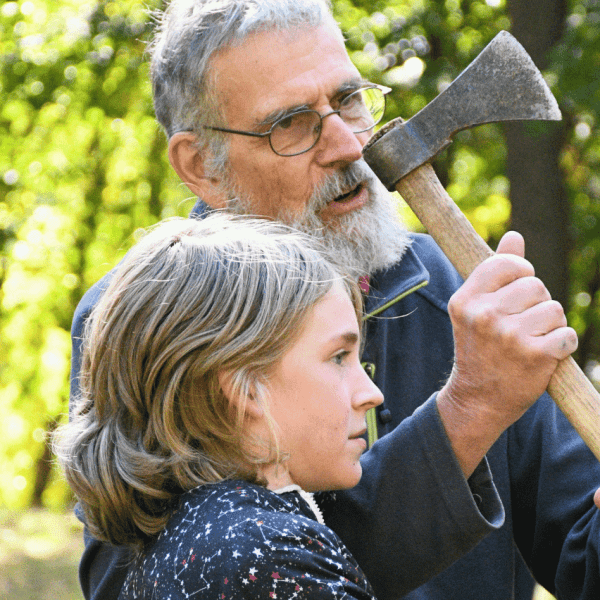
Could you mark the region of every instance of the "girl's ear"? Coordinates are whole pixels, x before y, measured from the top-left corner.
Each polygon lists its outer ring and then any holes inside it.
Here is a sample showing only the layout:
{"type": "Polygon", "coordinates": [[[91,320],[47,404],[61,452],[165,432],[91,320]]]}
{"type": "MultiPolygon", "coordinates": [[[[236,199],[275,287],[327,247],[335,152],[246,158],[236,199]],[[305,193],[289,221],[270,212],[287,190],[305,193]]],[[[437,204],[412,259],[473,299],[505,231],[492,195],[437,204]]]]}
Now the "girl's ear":
{"type": "Polygon", "coordinates": [[[255,399],[255,387],[252,385],[248,396],[241,399],[239,394],[234,393],[233,384],[233,374],[229,371],[219,371],[218,376],[219,384],[224,394],[232,406],[236,408],[240,406],[242,400],[244,404],[244,412],[245,416],[254,419],[261,419],[264,415],[263,409],[255,399]]]}
{"type": "Polygon", "coordinates": [[[226,199],[220,187],[220,179],[206,176],[205,157],[198,151],[196,136],[191,132],[182,131],[174,134],[169,140],[168,153],[170,163],[185,185],[189,188],[192,193],[200,198],[212,208],[217,209],[226,207],[226,199]]]}

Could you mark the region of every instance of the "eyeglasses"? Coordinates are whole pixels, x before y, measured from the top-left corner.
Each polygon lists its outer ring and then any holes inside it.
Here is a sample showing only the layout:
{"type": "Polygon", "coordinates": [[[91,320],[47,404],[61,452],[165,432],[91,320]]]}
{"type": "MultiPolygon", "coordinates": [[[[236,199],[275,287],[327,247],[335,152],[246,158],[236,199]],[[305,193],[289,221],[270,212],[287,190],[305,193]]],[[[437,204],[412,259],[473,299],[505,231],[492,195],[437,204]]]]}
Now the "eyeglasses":
{"type": "Polygon", "coordinates": [[[205,129],[261,138],[268,137],[271,148],[277,154],[281,156],[295,156],[306,152],[316,145],[321,135],[323,119],[337,113],[353,134],[358,134],[369,130],[379,123],[384,115],[386,102],[385,97],[392,89],[386,87],[372,84],[367,87],[361,88],[349,94],[340,102],[339,108],[323,115],[313,110],[302,110],[285,116],[275,121],[268,131],[261,133],[237,130],[218,127],[204,126],[205,129]]]}

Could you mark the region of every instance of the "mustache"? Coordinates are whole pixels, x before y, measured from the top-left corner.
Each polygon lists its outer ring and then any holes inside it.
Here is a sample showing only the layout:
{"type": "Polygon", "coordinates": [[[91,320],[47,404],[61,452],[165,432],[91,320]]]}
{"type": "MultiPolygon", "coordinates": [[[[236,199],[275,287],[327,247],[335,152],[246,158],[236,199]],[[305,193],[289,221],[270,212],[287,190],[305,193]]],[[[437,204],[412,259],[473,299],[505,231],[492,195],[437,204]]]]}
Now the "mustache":
{"type": "Polygon", "coordinates": [[[359,185],[365,183],[369,184],[375,176],[373,172],[366,162],[362,158],[337,171],[326,176],[324,180],[320,183],[314,191],[308,203],[307,209],[316,212],[324,208],[332,201],[339,197],[352,191],[359,185]]]}

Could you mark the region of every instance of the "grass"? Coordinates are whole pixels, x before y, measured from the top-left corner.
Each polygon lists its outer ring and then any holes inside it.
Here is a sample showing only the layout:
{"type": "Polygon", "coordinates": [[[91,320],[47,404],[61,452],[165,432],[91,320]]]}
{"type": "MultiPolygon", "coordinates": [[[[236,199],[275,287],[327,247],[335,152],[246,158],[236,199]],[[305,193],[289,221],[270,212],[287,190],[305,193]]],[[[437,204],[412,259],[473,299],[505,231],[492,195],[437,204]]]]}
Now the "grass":
{"type": "Polygon", "coordinates": [[[77,565],[83,548],[82,527],[72,514],[53,513],[45,510],[32,510],[21,512],[0,511],[0,598],[9,598],[13,600],[82,600],[77,574],[77,565]]]}

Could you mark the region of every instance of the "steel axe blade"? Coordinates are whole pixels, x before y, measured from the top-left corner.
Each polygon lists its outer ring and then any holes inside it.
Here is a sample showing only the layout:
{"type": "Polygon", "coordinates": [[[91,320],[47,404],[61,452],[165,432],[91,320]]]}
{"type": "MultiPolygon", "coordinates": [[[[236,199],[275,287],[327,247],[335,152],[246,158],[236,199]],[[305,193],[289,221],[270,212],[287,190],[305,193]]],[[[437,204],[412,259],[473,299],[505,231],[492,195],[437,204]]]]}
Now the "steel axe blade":
{"type": "Polygon", "coordinates": [[[363,150],[364,158],[387,188],[392,191],[400,179],[421,165],[430,161],[442,150],[450,144],[452,136],[459,131],[484,123],[521,120],[561,120],[561,113],[557,103],[540,72],[520,43],[508,32],[502,31],[490,42],[473,62],[440,94],[423,109],[407,121],[396,119],[385,126],[370,140],[363,150]]]}

